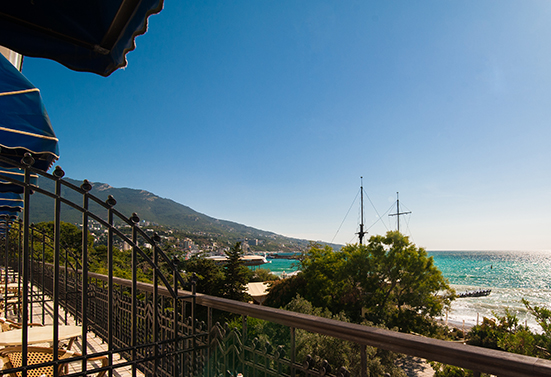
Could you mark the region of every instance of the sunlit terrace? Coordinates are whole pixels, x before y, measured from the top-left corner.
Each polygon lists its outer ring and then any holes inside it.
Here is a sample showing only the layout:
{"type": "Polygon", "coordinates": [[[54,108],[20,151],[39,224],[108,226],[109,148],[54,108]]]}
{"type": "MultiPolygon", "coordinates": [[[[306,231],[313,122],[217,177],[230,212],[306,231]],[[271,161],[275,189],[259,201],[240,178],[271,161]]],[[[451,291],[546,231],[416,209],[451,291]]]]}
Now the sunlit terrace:
{"type": "Polygon", "coordinates": [[[362,365],[359,369],[362,376],[368,376],[366,347],[374,347],[469,369],[499,376],[551,376],[551,361],[413,335],[321,318],[194,293],[193,279],[185,276],[178,269],[178,261],[167,257],[161,250],[157,236],[150,237],[138,227],[139,219],[135,214],[127,217],[117,211],[115,198],[97,198],[89,193],[91,186],[86,180],[79,188],[63,180],[63,171],[58,168],[51,175],[31,167],[2,158],[1,162],[20,169],[22,180],[2,173],[0,179],[6,184],[17,186],[22,192],[22,218],[18,220],[4,218],[1,248],[2,272],[2,308],[4,317],[16,323],[10,326],[6,321],[0,340],[4,354],[15,347],[21,353],[20,361],[10,361],[3,374],[21,372],[30,376],[36,369],[40,375],[105,375],[188,376],[216,376],[241,374],[248,376],[347,376],[352,374],[345,366],[328,364],[313,354],[299,361],[295,336],[297,331],[306,331],[348,341],[354,344],[362,365]],[[90,271],[89,224],[92,219],[106,231],[108,236],[104,275],[90,271]],[[248,318],[259,318],[287,328],[288,340],[282,345],[250,338],[247,333],[248,318]],[[61,221],[64,211],[77,210],[82,214],[82,238],[78,248],[71,248],[61,242],[61,221]],[[40,195],[51,201],[53,229],[49,235],[39,230],[33,224],[32,203],[40,195]],[[132,261],[128,268],[129,278],[116,277],[113,272],[117,250],[113,245],[123,240],[132,247],[132,261]],[[54,181],[54,191],[48,191],[31,182],[31,176],[54,181]],[[50,350],[50,359],[34,360],[34,349],[39,345],[50,350]],[[241,328],[230,328],[226,322],[240,317],[241,328]],[[131,232],[124,234],[115,224],[129,224],[131,232]],[[69,191],[82,199],[76,202],[67,200],[69,191]],[[12,339],[12,344],[1,342],[3,338],[12,339]],[[66,368],[68,361],[77,367],[66,368]]]}
{"type": "MultiPolygon", "coordinates": [[[[194,277],[184,274],[179,267],[179,260],[164,253],[158,235],[147,235],[139,226],[139,215],[118,212],[116,197],[100,198],[90,194],[92,187],[87,180],[76,186],[62,179],[65,173],[58,167],[48,173],[59,156],[56,138],[37,89],[20,74],[22,55],[11,61],[18,69],[2,63],[3,90],[0,116],[4,122],[0,128],[0,337],[1,375],[14,376],[214,376],[326,376],[330,377],[369,376],[369,351],[375,348],[473,370],[476,377],[483,373],[499,376],[551,376],[551,361],[382,329],[255,305],[196,293],[194,277]],[[296,337],[299,332],[318,334],[329,339],[349,342],[356,365],[332,365],[317,354],[303,356],[296,337]],[[248,330],[252,318],[277,325],[283,335],[276,339],[253,337],[248,330]],[[81,234],[69,245],[63,237],[63,218],[68,211],[76,211],[81,219],[81,234]],[[39,199],[48,201],[51,227],[38,227],[35,203],[39,199]],[[92,222],[107,239],[103,255],[92,255],[92,222]],[[119,244],[130,245],[131,257],[121,273],[119,244]]],[[[68,19],[52,1],[6,2],[0,14],[0,43],[24,55],[56,60],[70,69],[107,76],[126,64],[125,53],[134,48],[134,38],[147,30],[147,17],[162,10],[163,0],[133,1],[103,1],[105,12],[97,12],[98,21],[87,8],[99,2],[80,2],[80,12],[73,12],[74,1],[70,4],[69,15],[82,17],[68,19]]]]}

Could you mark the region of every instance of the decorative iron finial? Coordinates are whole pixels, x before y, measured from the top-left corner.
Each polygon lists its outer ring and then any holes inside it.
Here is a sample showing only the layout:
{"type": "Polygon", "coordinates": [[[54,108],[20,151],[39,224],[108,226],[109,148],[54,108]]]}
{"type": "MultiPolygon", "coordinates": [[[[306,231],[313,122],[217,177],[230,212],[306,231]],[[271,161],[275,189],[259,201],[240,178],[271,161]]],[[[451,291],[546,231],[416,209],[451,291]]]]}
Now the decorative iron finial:
{"type": "Polygon", "coordinates": [[[157,235],[159,234],[155,232],[152,237],[152,240],[155,242],[160,242],[161,239],[159,235],[157,235]]]}
{"type": "Polygon", "coordinates": [[[61,167],[60,166],[56,166],[52,174],[55,178],[59,179],[63,178],[65,174],[61,167]]]}
{"type": "Polygon", "coordinates": [[[22,157],[21,163],[29,167],[33,165],[35,161],[35,160],[29,152],[26,152],[24,155],[23,159],[22,157]]]}
{"type": "Polygon", "coordinates": [[[86,192],[89,192],[92,188],[92,186],[90,182],[86,179],[85,179],[81,185],[80,188],[86,192]]]}
{"type": "Polygon", "coordinates": [[[135,224],[139,223],[140,220],[137,214],[138,213],[133,213],[131,217],[130,218],[131,221],[135,224]]]}
{"type": "Polygon", "coordinates": [[[106,204],[111,207],[115,206],[117,202],[116,202],[115,198],[111,195],[109,195],[106,201],[106,204]]]}

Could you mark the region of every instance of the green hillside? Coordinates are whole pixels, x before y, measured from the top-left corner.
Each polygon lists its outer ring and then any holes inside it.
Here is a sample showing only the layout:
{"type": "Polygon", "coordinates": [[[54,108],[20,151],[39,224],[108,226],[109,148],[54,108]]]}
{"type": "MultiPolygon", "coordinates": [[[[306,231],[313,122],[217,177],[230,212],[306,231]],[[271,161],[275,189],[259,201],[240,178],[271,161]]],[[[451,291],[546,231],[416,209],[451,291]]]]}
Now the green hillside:
{"type": "MultiPolygon", "coordinates": [[[[293,239],[233,222],[213,218],[198,212],[186,206],[169,199],[162,198],[147,191],[127,188],[115,188],[103,183],[92,183],[93,188],[89,193],[105,201],[110,194],[116,199],[117,203],[115,207],[121,213],[129,217],[132,213],[136,212],[140,219],[186,233],[207,235],[219,240],[232,241],[242,239],[256,239],[263,240],[263,246],[270,250],[285,249],[304,249],[310,242],[306,240],[293,239]]],[[[34,194],[31,198],[31,206],[32,222],[53,221],[54,201],[43,195],[34,194]]],[[[62,205],[62,220],[76,225],[82,222],[82,215],[76,210],[67,206],[62,205]]],[[[71,190],[62,191],[62,196],[75,203],[81,204],[83,197],[71,190]]],[[[38,186],[53,191],[53,181],[41,179],[38,186]]],[[[90,209],[95,213],[105,212],[104,220],[108,214],[96,204],[90,201],[90,209]]],[[[79,187],[83,182],[65,178],[65,180],[79,187]]]]}

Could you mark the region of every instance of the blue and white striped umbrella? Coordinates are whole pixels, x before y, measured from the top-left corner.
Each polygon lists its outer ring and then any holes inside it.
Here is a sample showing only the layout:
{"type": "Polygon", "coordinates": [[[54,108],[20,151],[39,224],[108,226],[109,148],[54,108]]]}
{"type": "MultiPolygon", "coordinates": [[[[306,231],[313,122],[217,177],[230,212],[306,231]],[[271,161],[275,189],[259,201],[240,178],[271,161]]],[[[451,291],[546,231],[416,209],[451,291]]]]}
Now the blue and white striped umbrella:
{"type": "MultiPolygon", "coordinates": [[[[19,162],[26,152],[30,152],[35,160],[34,167],[45,171],[49,169],[55,160],[59,158],[58,140],[55,135],[47,113],[43,104],[39,90],[5,58],[0,54],[0,155],[19,162]]],[[[14,167],[5,164],[1,166],[14,167]]]]}

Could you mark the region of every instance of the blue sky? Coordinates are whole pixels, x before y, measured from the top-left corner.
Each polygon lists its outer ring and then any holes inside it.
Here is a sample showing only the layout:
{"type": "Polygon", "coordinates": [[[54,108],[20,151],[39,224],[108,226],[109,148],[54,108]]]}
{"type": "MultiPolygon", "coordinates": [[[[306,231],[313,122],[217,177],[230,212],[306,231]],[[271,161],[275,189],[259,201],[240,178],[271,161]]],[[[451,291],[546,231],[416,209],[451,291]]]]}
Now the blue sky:
{"type": "Polygon", "coordinates": [[[136,39],[137,49],[127,54],[128,66],[107,78],[70,70],[50,60],[25,58],[23,73],[40,89],[60,145],[60,162],[68,177],[109,183],[113,186],[144,189],[174,200],[213,217],[230,220],[288,236],[340,243],[355,242],[359,213],[358,200],[344,219],[358,192],[361,175],[366,194],[365,221],[370,235],[383,233],[397,225],[387,212],[400,192],[400,201],[412,214],[402,219],[401,228],[415,243],[430,250],[551,250],[550,161],[551,113],[551,2],[542,1],[267,1],[176,1],[166,1],[164,11],[149,18],[149,31],[136,39]],[[378,217],[370,201],[383,219],[374,225],[378,217]]]}

